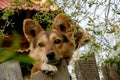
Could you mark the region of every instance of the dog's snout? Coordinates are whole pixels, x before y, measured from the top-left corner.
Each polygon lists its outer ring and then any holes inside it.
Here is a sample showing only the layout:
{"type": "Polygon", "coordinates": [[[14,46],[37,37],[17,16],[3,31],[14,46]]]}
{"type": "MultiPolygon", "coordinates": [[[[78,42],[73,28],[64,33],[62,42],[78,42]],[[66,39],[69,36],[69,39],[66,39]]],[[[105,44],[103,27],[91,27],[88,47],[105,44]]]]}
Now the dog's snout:
{"type": "Polygon", "coordinates": [[[55,57],[55,53],[53,52],[48,52],[46,56],[47,56],[48,59],[53,59],[55,57]]]}

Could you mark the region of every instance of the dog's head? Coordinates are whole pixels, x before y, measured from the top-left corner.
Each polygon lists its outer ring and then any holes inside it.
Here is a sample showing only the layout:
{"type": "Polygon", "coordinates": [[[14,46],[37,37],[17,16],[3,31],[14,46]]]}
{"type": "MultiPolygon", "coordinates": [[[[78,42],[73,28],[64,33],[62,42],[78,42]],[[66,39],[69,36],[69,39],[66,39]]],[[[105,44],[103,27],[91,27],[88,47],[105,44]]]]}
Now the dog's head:
{"type": "Polygon", "coordinates": [[[71,58],[74,48],[74,44],[72,38],[72,34],[71,27],[67,18],[63,13],[61,13],[59,14],[55,17],[52,27],[51,25],[52,29],[53,30],[47,31],[43,30],[43,29],[39,24],[34,21],[30,19],[25,19],[23,25],[23,29],[25,36],[30,44],[30,53],[29,55],[39,61],[41,61],[45,63],[54,64],[58,63],[60,59],[65,58],[69,60],[71,58]]]}

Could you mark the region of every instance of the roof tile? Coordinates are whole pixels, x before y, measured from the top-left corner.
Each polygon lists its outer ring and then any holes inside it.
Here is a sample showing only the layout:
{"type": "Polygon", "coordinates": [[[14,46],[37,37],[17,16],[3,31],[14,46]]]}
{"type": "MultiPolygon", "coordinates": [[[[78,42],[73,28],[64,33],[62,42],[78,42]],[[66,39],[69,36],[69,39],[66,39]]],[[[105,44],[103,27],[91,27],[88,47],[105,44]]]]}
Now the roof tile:
{"type": "Polygon", "coordinates": [[[40,10],[44,11],[49,10],[49,9],[53,11],[54,9],[53,10],[49,7],[45,8],[41,7],[40,4],[32,4],[32,6],[31,7],[27,6],[27,2],[23,3],[19,6],[13,6],[9,3],[16,1],[14,0],[0,0],[0,9],[3,9],[11,7],[11,8],[16,9],[30,10],[38,10],[36,11],[40,10]]]}

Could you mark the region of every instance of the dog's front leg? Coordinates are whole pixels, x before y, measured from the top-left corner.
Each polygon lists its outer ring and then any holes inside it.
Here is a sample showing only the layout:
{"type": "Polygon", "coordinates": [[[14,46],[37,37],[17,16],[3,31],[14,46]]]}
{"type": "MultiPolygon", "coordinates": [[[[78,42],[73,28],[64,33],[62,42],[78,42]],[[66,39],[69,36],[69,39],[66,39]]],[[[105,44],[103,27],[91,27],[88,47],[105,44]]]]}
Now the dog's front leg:
{"type": "Polygon", "coordinates": [[[53,75],[54,74],[58,71],[57,67],[54,65],[49,64],[40,62],[36,64],[33,66],[33,67],[31,72],[34,73],[38,71],[41,71],[47,74],[53,75]]]}
{"type": "Polygon", "coordinates": [[[41,66],[41,70],[46,73],[51,75],[55,74],[58,70],[56,66],[54,65],[43,63],[41,66]]]}

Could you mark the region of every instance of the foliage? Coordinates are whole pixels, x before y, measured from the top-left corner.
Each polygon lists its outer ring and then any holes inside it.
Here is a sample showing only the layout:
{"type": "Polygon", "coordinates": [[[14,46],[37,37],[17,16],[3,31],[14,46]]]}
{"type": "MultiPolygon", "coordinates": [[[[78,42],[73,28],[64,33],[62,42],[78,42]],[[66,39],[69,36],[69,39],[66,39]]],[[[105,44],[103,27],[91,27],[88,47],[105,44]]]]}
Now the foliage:
{"type": "Polygon", "coordinates": [[[14,10],[10,8],[7,8],[3,10],[3,14],[2,19],[4,20],[8,20],[8,17],[12,15],[14,15],[14,10]]]}
{"type": "MultiPolygon", "coordinates": [[[[18,48],[19,50],[20,44],[20,38],[16,32],[12,32],[14,33],[14,39],[12,44],[10,48],[9,49],[3,48],[4,47],[0,46],[0,63],[2,63],[9,60],[13,60],[25,63],[35,63],[35,60],[31,58],[27,55],[26,56],[23,52],[21,56],[20,53],[17,52],[18,48]]],[[[14,22],[13,24],[12,19],[15,14],[15,12],[19,14],[17,10],[15,10],[10,7],[11,8],[6,8],[2,11],[3,15],[1,17],[2,20],[5,21],[5,25],[4,26],[0,26],[0,43],[1,45],[4,38],[6,35],[5,33],[4,35],[4,31],[6,27],[10,26],[15,27],[13,26],[14,22]]],[[[18,1],[20,0],[16,0],[12,3],[10,4],[13,6],[20,6],[23,2],[25,0],[18,1]]]]}
{"type": "Polygon", "coordinates": [[[5,23],[5,25],[0,25],[0,37],[4,38],[5,36],[4,31],[6,27],[11,26],[13,27],[14,22],[13,24],[12,19],[9,18],[9,17],[14,15],[15,11],[11,8],[7,8],[2,11],[0,12],[4,14],[0,17],[1,21],[2,19],[5,23]]]}
{"type": "MultiPolygon", "coordinates": [[[[20,41],[19,41],[20,39],[15,31],[14,33],[13,31],[14,35],[14,39],[12,44],[10,48],[9,49],[3,48],[4,47],[0,46],[0,63],[10,60],[21,61],[19,62],[30,63],[34,63],[35,61],[35,60],[31,58],[27,55],[26,56],[23,52],[21,56],[20,54],[22,53],[17,53],[18,48],[19,50],[20,43],[19,45],[20,41]]],[[[0,44],[2,44],[2,41],[6,35],[5,33],[4,35],[4,31],[6,27],[10,26],[14,27],[13,25],[14,23],[12,22],[13,16],[14,18],[15,13],[18,14],[20,13],[16,10],[15,10],[11,7],[7,8],[3,9],[5,10],[2,10],[1,14],[2,12],[3,14],[0,18],[1,19],[4,21],[5,21],[5,25],[1,26],[0,24],[0,44]]],[[[44,22],[45,27],[47,23],[47,30],[49,30],[52,23],[53,18],[59,13],[60,13],[60,10],[59,10],[54,12],[48,11],[40,11],[36,13],[37,14],[33,16],[33,19],[40,23],[41,24],[43,24],[44,22]]],[[[26,2],[26,4],[28,7],[32,7],[32,5],[30,1],[31,0],[16,0],[10,4],[12,5],[10,6],[18,7],[19,5],[19,7],[26,2]]]]}
{"type": "MultiPolygon", "coordinates": [[[[34,20],[43,25],[44,25],[45,25],[46,30],[50,30],[53,20],[57,14],[61,12],[60,10],[57,10],[53,12],[49,11],[40,11],[36,13],[33,17],[33,21],[34,20]]],[[[44,26],[43,26],[43,27],[44,27],[44,26]]]]}
{"type": "MultiPolygon", "coordinates": [[[[13,42],[10,48],[9,49],[3,48],[0,44],[0,59],[0,63],[2,63],[9,60],[13,60],[18,61],[24,63],[31,63],[29,64],[34,63],[37,62],[35,60],[31,58],[27,55],[23,53],[22,54],[17,52],[18,48],[19,50],[20,44],[20,38],[16,32],[13,32],[14,34],[13,42]]],[[[2,44],[2,40],[3,42],[5,36],[7,35],[3,33],[5,32],[4,31],[6,27],[10,26],[15,27],[13,25],[14,23],[12,21],[13,17],[15,14],[15,13],[19,14],[17,10],[15,10],[10,7],[11,8],[6,8],[3,10],[2,11],[3,14],[0,19],[3,19],[1,20],[5,21],[5,25],[1,26],[0,27],[0,43],[1,45],[2,44]]],[[[24,4],[24,0],[18,1],[20,0],[16,0],[12,3],[11,4],[12,6],[16,6],[16,7],[21,5],[23,2],[24,4]]],[[[29,4],[28,6],[30,6],[29,4]]]]}
{"type": "MultiPolygon", "coordinates": [[[[29,55],[24,55],[24,53],[21,55],[18,54],[20,53],[16,53],[20,46],[19,42],[20,44],[20,39],[17,33],[15,31],[14,33],[14,37],[15,37],[12,44],[10,48],[8,49],[2,48],[0,45],[0,63],[10,60],[21,61],[19,62],[28,63],[34,63],[35,61],[35,60],[29,57],[27,56],[29,55]]],[[[4,39],[0,37],[0,43],[2,43],[2,39],[4,39]]]]}
{"type": "MultiPolygon", "coordinates": [[[[111,57],[111,55],[116,55],[119,53],[120,47],[119,49],[120,43],[119,45],[120,39],[120,33],[119,35],[120,30],[119,23],[120,25],[119,18],[120,20],[119,14],[120,10],[119,9],[119,5],[118,7],[119,2],[118,0],[114,1],[110,0],[99,0],[101,1],[95,0],[76,0],[78,1],[70,0],[59,0],[61,1],[55,0],[51,0],[54,1],[55,1],[64,12],[70,16],[72,20],[76,22],[76,24],[77,24],[89,33],[90,35],[95,37],[95,41],[89,44],[88,45],[90,51],[95,49],[96,52],[97,48],[99,50],[95,53],[103,60],[105,60],[107,58],[111,57]],[[103,54],[106,56],[103,58],[101,56],[103,54]],[[94,46],[98,46],[99,47],[94,47],[94,46]]],[[[80,53],[82,53],[81,51],[80,53]]]]}
{"type": "Polygon", "coordinates": [[[116,64],[118,69],[120,70],[120,54],[116,56],[115,56],[112,58],[107,58],[104,62],[104,63],[108,63],[112,66],[114,62],[116,64]]]}
{"type": "Polygon", "coordinates": [[[74,58],[78,57],[78,55],[81,56],[83,54],[85,54],[84,58],[85,57],[86,59],[86,54],[91,52],[92,50],[95,53],[97,60],[98,65],[101,66],[102,63],[108,61],[109,63],[113,63],[115,58],[115,61],[120,59],[115,57],[119,56],[118,55],[120,51],[120,26],[119,28],[120,22],[120,1],[118,0],[51,0],[56,2],[55,3],[59,5],[59,6],[64,12],[70,16],[73,21],[85,30],[92,36],[95,38],[95,41],[93,41],[82,47],[77,51],[80,53],[74,53],[74,58]]]}
{"type": "Polygon", "coordinates": [[[88,61],[89,57],[89,53],[85,54],[84,54],[79,58],[85,59],[83,60],[88,61]]]}

